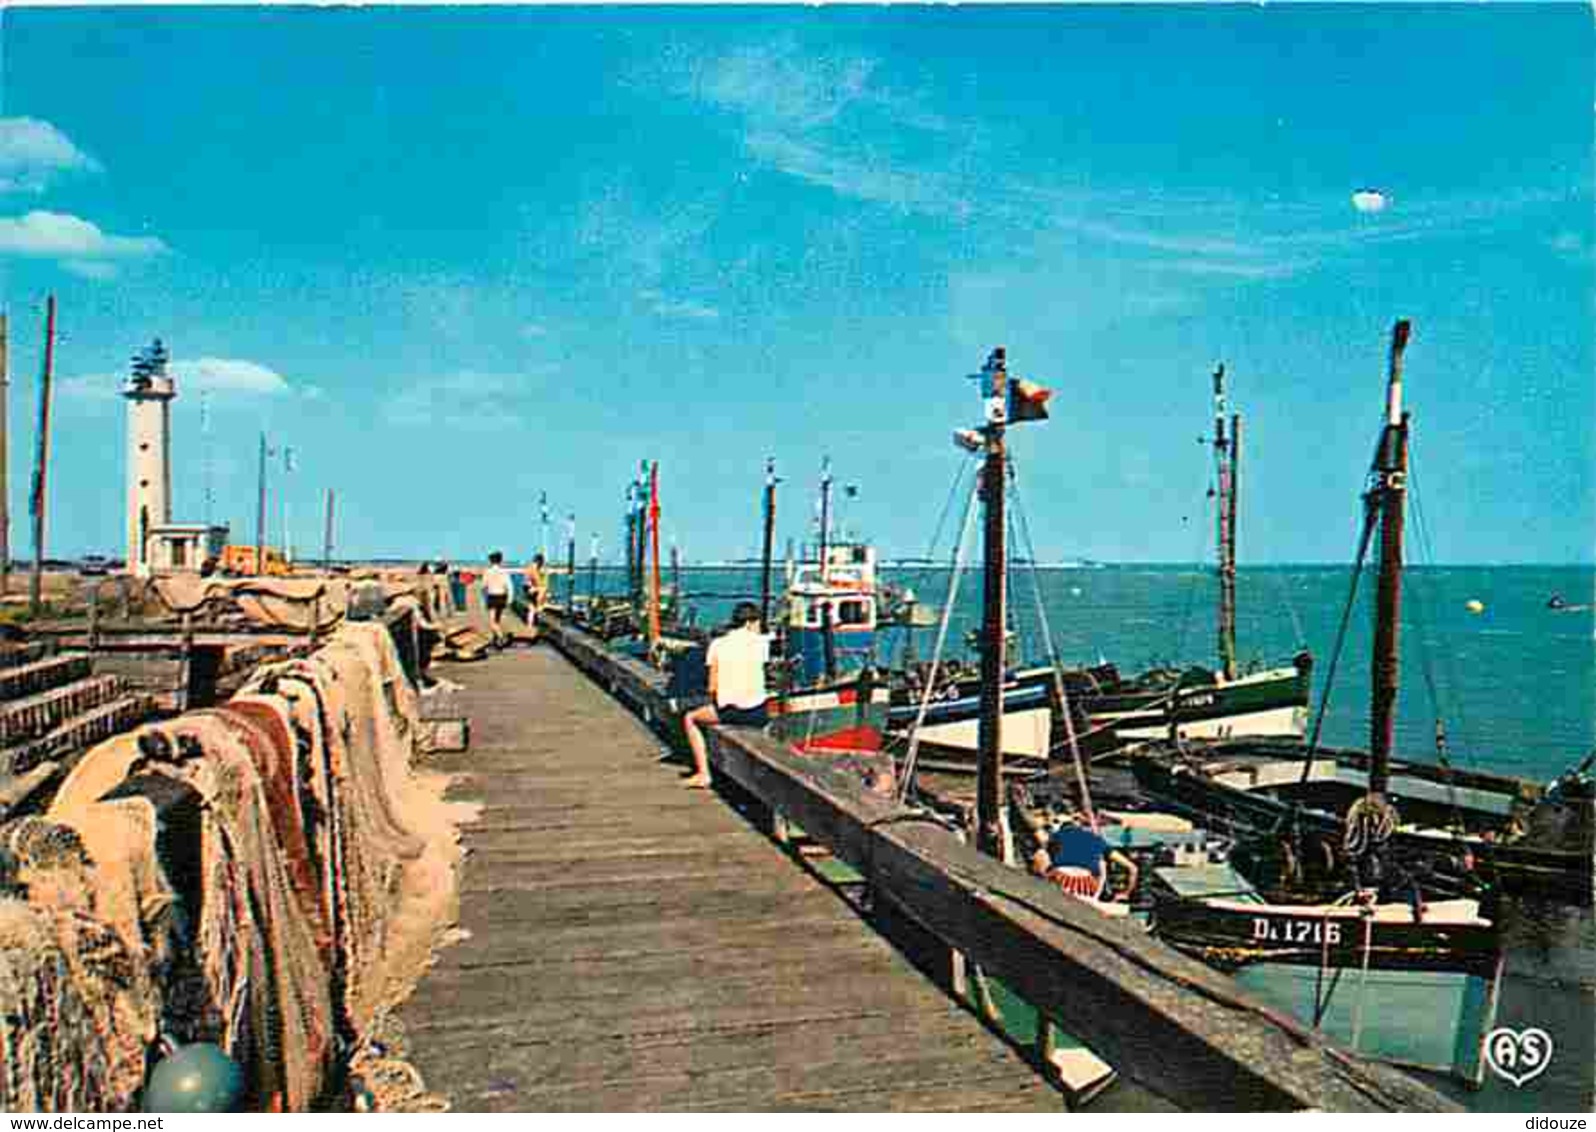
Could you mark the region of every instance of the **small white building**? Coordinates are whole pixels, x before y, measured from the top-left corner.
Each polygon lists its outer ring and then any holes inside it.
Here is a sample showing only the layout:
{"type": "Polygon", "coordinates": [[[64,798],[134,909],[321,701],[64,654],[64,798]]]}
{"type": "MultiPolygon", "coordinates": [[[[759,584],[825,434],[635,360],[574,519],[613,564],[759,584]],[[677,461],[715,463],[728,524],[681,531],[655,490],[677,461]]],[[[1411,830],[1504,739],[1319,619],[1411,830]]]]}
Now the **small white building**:
{"type": "Polygon", "coordinates": [[[148,573],[197,572],[207,558],[219,561],[223,547],[228,540],[229,528],[225,525],[167,523],[151,525],[146,543],[148,573]]]}

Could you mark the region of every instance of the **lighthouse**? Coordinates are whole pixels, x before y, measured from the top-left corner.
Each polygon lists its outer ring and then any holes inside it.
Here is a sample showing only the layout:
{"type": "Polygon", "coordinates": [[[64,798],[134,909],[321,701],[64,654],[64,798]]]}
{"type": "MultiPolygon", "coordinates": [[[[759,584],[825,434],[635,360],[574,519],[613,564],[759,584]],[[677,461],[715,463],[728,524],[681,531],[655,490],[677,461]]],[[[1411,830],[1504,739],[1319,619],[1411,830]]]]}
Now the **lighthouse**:
{"type": "Polygon", "coordinates": [[[122,392],[128,404],[127,425],[127,571],[145,578],[154,571],[155,529],[171,523],[171,436],[170,405],[176,394],[174,382],[167,372],[169,354],[159,338],[152,345],[134,356],[131,374],[122,392]]]}

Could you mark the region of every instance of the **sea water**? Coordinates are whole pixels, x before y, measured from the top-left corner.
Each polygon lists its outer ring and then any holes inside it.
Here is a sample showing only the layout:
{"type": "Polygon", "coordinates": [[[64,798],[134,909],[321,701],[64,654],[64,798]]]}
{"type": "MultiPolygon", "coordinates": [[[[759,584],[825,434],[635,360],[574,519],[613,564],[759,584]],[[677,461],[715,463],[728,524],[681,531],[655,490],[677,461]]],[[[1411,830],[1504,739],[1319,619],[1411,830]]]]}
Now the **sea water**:
{"type": "MultiPolygon", "coordinates": [[[[1596,748],[1596,619],[1591,610],[1558,611],[1547,605],[1554,594],[1575,607],[1596,602],[1596,569],[1589,567],[1412,567],[1404,573],[1396,754],[1419,761],[1436,760],[1438,722],[1446,756],[1456,767],[1547,782],[1596,748]]],[[[1047,639],[1066,666],[1112,661],[1127,675],[1155,666],[1214,665],[1217,654],[1215,575],[1207,566],[1011,567],[1008,589],[1016,664],[1048,659],[1047,639]]],[[[1593,1106],[1592,1076],[1596,1058],[1596,930],[1589,910],[1520,906],[1507,909],[1509,954],[1496,1021],[1500,1026],[1542,1028],[1556,1043],[1547,1072],[1519,1088],[1487,1072],[1484,1089],[1456,1094],[1470,1108],[1487,1111],[1587,1111],[1593,1106]]],[[[1237,644],[1242,667],[1284,665],[1302,647],[1315,657],[1313,711],[1322,713],[1323,744],[1367,747],[1374,577],[1367,571],[1355,587],[1347,567],[1279,566],[1240,569],[1237,584],[1237,644]]],[[[681,580],[692,616],[706,629],[724,624],[736,599],[758,597],[758,570],[683,569],[681,580]]],[[[980,572],[965,570],[947,629],[948,655],[974,662],[967,638],[980,625],[980,572]]],[[[912,588],[919,604],[943,611],[951,570],[888,568],[882,579],[912,588]]],[[[937,635],[934,628],[916,632],[915,653],[929,658],[937,635]]],[[[902,636],[883,634],[881,661],[894,661],[902,636]]],[[[603,571],[600,591],[619,589],[620,572],[603,571]]],[[[1410,1025],[1416,1033],[1429,1024],[1415,1013],[1410,1025]]],[[[1386,1016],[1381,1027],[1405,1024],[1386,1016]]]]}

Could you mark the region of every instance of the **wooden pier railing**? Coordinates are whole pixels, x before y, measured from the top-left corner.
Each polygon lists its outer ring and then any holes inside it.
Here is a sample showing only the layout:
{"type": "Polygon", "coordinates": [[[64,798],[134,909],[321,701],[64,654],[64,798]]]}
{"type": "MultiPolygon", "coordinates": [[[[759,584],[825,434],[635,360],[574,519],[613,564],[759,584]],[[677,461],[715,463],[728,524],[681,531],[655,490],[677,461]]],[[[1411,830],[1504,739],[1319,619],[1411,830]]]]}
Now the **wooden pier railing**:
{"type": "MultiPolygon", "coordinates": [[[[1046,1017],[1085,1043],[1127,1076],[1183,1108],[1195,1110],[1457,1111],[1455,1103],[1394,1068],[1356,1056],[1245,993],[1230,979],[1154,940],[1134,923],[1104,917],[1039,880],[987,857],[926,816],[865,792],[858,783],[754,730],[719,728],[711,734],[711,765],[777,814],[798,822],[807,834],[864,876],[875,901],[886,900],[989,975],[999,978],[1046,1017]]],[[[674,730],[677,715],[660,672],[612,651],[596,638],[553,618],[540,628],[573,663],[653,725],[674,730]]]]}

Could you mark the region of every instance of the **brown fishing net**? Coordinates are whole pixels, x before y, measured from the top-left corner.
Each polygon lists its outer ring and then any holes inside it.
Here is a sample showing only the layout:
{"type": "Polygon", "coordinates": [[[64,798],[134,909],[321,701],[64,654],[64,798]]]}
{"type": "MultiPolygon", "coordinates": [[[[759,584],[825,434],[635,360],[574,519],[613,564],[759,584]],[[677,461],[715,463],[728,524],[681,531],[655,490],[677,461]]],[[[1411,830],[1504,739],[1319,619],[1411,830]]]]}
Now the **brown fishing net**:
{"type": "MultiPolygon", "coordinates": [[[[7,1110],[116,1111],[135,1107],[155,1038],[214,1042],[243,1067],[250,1108],[302,1110],[327,1101],[335,1069],[420,976],[437,933],[455,918],[456,822],[470,814],[441,801],[446,779],[412,769],[418,705],[386,629],[380,623],[348,623],[312,656],[262,668],[235,700],[109,740],[88,753],[64,783],[48,813],[0,829],[0,974],[0,1106],[7,1110]]],[[[389,1055],[374,1058],[372,1076],[404,1077],[389,1055]]]]}

